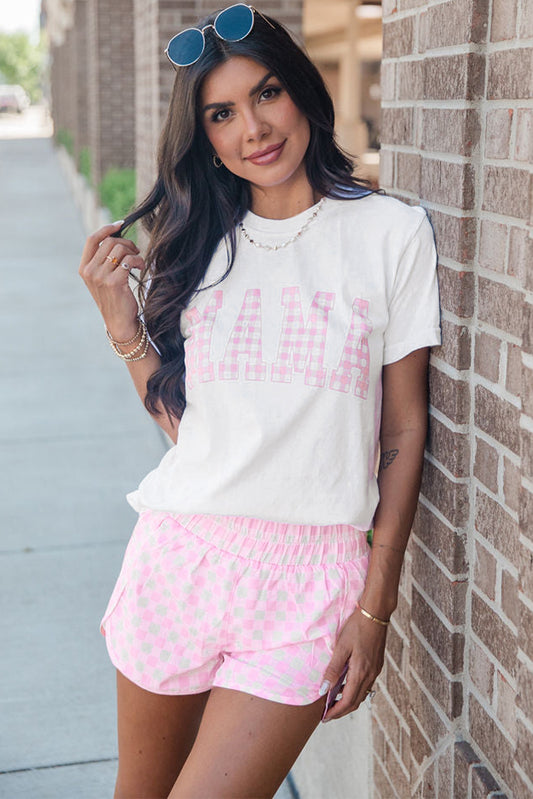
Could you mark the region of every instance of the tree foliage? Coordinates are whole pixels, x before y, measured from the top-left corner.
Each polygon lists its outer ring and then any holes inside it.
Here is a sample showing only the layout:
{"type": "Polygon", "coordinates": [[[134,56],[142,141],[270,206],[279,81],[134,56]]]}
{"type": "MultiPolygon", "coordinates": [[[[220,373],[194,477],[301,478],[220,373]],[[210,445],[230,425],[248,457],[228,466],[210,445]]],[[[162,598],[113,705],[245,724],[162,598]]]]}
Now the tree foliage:
{"type": "Polygon", "coordinates": [[[15,84],[21,85],[28,93],[32,102],[38,101],[42,94],[42,79],[45,62],[46,48],[42,36],[39,44],[33,44],[27,33],[22,32],[10,33],[0,32],[0,83],[15,84]]]}

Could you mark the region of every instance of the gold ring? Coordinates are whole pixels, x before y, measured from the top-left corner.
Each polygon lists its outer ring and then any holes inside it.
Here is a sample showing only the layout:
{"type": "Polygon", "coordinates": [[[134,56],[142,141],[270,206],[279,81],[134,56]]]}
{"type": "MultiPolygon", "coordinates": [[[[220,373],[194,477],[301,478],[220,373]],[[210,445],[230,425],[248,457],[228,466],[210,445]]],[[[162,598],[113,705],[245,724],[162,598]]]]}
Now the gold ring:
{"type": "Polygon", "coordinates": [[[118,258],[114,256],[112,258],[109,254],[108,256],[107,254],[106,259],[107,260],[115,266],[118,265],[119,261],[119,259],[118,258]]]}

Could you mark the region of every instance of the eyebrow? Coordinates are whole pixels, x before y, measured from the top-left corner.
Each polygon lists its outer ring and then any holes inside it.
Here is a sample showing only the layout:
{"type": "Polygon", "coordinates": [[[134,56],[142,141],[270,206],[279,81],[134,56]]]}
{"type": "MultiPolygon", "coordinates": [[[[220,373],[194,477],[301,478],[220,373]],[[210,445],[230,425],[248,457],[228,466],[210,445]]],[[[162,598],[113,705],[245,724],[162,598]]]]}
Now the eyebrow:
{"type": "MultiPolygon", "coordinates": [[[[248,92],[250,97],[261,91],[265,84],[274,76],[274,72],[269,72],[248,92]]],[[[232,101],[222,101],[208,104],[202,108],[202,112],[204,113],[209,110],[213,109],[217,109],[234,106],[236,104],[232,101]]]]}

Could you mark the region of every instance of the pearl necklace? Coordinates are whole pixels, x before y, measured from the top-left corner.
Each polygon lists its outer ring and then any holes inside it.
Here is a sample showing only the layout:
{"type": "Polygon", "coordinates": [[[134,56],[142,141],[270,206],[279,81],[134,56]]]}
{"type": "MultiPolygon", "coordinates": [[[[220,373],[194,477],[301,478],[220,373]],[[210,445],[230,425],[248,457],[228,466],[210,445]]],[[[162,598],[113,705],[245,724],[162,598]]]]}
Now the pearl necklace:
{"type": "Polygon", "coordinates": [[[241,221],[239,224],[240,229],[244,238],[251,244],[258,248],[274,251],[284,248],[288,246],[302,236],[316,218],[324,204],[325,197],[322,197],[312,215],[307,220],[298,232],[289,239],[281,244],[271,245],[259,242],[252,238],[241,221]]]}

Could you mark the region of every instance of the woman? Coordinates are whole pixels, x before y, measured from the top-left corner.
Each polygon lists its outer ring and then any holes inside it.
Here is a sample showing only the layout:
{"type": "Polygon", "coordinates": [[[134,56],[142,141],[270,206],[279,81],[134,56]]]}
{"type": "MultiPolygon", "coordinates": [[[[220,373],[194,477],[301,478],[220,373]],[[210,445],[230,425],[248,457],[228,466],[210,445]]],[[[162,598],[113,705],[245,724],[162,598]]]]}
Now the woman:
{"type": "Polygon", "coordinates": [[[317,724],[352,713],[369,694],[383,664],[387,625],[396,606],[401,567],[418,496],[426,430],[428,348],[440,342],[434,243],[426,212],[372,192],[352,177],[353,165],[334,143],[332,104],[318,72],[279,23],[240,3],[172,39],[166,52],[176,69],[174,89],[160,145],[157,182],[145,202],[123,222],[106,226],[88,238],[79,270],[101,311],[113,350],[126,362],[141,400],[175,445],[128,499],[140,514],[102,625],[118,682],[119,769],[115,797],[137,797],[272,797],[317,724]],[[138,218],[151,234],[145,259],[131,241],[117,237],[138,218]],[[132,269],[142,270],[142,316],[127,279],[132,269]],[[335,685],[348,667],[341,699],[335,685]],[[368,528],[373,527],[373,548],[367,544],[368,528]]]}

